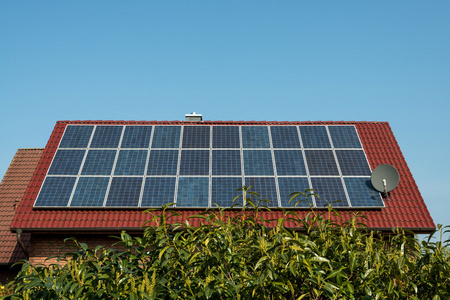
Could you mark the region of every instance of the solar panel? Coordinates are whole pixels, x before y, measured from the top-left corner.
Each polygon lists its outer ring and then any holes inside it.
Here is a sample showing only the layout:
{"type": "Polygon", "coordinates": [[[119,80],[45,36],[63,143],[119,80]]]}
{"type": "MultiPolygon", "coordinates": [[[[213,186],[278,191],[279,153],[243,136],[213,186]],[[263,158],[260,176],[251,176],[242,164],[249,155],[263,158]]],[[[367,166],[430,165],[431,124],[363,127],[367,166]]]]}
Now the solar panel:
{"type": "Polygon", "coordinates": [[[102,207],[105,197],[110,178],[108,177],[81,177],[78,181],[75,190],[70,206],[73,207],[102,207]]]}
{"type": "Polygon", "coordinates": [[[284,175],[307,175],[304,162],[303,155],[301,150],[275,150],[274,153],[276,165],[277,175],[281,176],[284,175]]]}
{"type": "Polygon", "coordinates": [[[179,148],[181,130],[181,126],[155,126],[154,131],[152,143],[152,148],[179,148]]]}
{"type": "Polygon", "coordinates": [[[89,150],[85,161],[83,167],[81,175],[111,175],[113,167],[117,152],[116,150],[89,150]]]}
{"type": "Polygon", "coordinates": [[[166,204],[175,202],[174,195],[175,197],[175,191],[176,177],[147,177],[146,179],[142,198],[141,207],[159,207],[166,204]]]}
{"type": "Polygon", "coordinates": [[[273,148],[300,148],[300,143],[298,134],[297,127],[293,126],[270,126],[273,148]]]}
{"type": "Polygon", "coordinates": [[[210,126],[185,126],[183,133],[183,141],[182,148],[210,148],[210,126]]]}
{"type": "Polygon", "coordinates": [[[50,175],[77,175],[81,166],[84,157],[85,151],[83,150],[58,150],[53,160],[52,164],[48,173],[50,175]]]}
{"type": "Polygon", "coordinates": [[[325,126],[299,126],[300,131],[304,148],[331,148],[331,144],[325,126]]]}
{"type": "Polygon", "coordinates": [[[44,182],[41,189],[36,201],[35,206],[42,207],[62,207],[67,206],[77,177],[47,177],[44,182]]]}
{"type": "Polygon", "coordinates": [[[151,150],[149,158],[148,166],[147,171],[147,175],[177,175],[177,170],[179,151],[177,150],[151,150]]]}
{"type": "Polygon", "coordinates": [[[230,207],[236,203],[238,208],[243,206],[243,201],[242,197],[238,198],[234,203],[233,199],[240,194],[243,193],[235,191],[243,186],[242,181],[242,177],[212,177],[212,195],[211,199],[212,203],[212,207],[215,207],[214,203],[222,207],[230,207]]]}
{"type": "Polygon", "coordinates": [[[244,150],[243,154],[244,160],[244,167],[246,176],[255,175],[274,175],[272,159],[271,150],[244,150]]]}
{"type": "Polygon", "coordinates": [[[307,162],[310,175],[339,175],[339,172],[334,155],[332,150],[305,150],[305,154],[307,162]]]}
{"type": "Polygon", "coordinates": [[[114,175],[144,175],[145,168],[148,150],[120,150],[117,162],[115,169],[114,175]]]}
{"type": "Polygon", "coordinates": [[[125,129],[123,139],[121,144],[121,148],[148,148],[151,136],[152,126],[126,126],[125,129]]]}
{"type": "Polygon", "coordinates": [[[183,150],[181,153],[180,171],[180,175],[209,175],[209,150],[183,150]]]}
{"type": "Polygon", "coordinates": [[[106,204],[107,207],[138,207],[140,195],[142,183],[142,177],[114,177],[112,180],[111,185],[106,204]]]}
{"type": "Polygon", "coordinates": [[[242,126],[241,128],[242,132],[242,136],[243,148],[270,148],[270,143],[268,131],[268,126],[242,126]]]}
{"type": "Polygon", "coordinates": [[[354,126],[328,126],[329,130],[333,143],[334,148],[363,148],[359,140],[356,130],[354,126]]]}
{"type": "Polygon", "coordinates": [[[242,171],[241,170],[241,156],[239,150],[212,150],[212,175],[241,175],[242,171]]]}
{"type": "Polygon", "coordinates": [[[93,138],[91,143],[90,148],[117,148],[122,134],[123,126],[97,126],[95,130],[93,138]]]}
{"type": "Polygon", "coordinates": [[[303,192],[308,189],[310,189],[308,178],[304,177],[279,177],[278,182],[280,194],[281,206],[284,207],[308,207],[313,206],[312,198],[305,199],[305,197],[299,196],[294,199],[290,202],[291,197],[289,195],[294,192],[303,192]]]}
{"type": "Polygon", "coordinates": [[[85,148],[88,146],[94,126],[91,125],[87,126],[78,126],[68,125],[66,128],[65,133],[60,143],[59,148],[85,148]]]}
{"type": "MultiPolygon", "coordinates": [[[[70,125],[66,127],[34,206],[43,208],[50,207],[153,207],[176,201],[176,207],[213,207],[212,202],[224,207],[230,207],[238,189],[244,183],[248,186],[253,185],[252,190],[271,200],[270,206],[294,207],[295,202],[289,203],[289,193],[314,188],[321,198],[310,199],[312,206],[321,207],[330,202],[336,207],[385,207],[378,192],[372,189],[369,181],[371,170],[355,126],[343,125],[275,125],[120,125],[70,125]]],[[[302,201],[296,207],[309,207],[308,202],[302,201]]]]}
{"type": "Polygon", "coordinates": [[[177,207],[208,207],[209,195],[209,177],[180,177],[178,184],[177,203],[177,207]]]}
{"type": "Polygon", "coordinates": [[[239,126],[213,126],[213,135],[212,144],[213,148],[240,148],[239,130],[239,126]]]}

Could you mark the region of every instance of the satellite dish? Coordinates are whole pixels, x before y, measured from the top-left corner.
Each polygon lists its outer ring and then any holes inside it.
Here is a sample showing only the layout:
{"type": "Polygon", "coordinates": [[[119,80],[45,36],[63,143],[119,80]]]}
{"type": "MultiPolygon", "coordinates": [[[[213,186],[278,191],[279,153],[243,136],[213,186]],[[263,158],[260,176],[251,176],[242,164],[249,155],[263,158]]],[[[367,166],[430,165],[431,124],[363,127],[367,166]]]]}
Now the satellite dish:
{"type": "Polygon", "coordinates": [[[380,192],[386,193],[391,191],[395,189],[399,183],[400,178],[399,173],[396,168],[391,165],[387,164],[383,164],[376,167],[372,172],[371,178],[371,182],[374,188],[380,192]]]}

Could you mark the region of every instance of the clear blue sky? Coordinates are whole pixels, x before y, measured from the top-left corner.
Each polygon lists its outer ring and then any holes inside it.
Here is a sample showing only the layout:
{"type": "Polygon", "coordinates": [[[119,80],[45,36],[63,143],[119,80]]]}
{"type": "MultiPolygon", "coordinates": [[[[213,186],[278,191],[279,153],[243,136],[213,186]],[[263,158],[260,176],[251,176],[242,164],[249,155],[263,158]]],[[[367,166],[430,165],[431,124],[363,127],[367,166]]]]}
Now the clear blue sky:
{"type": "Polygon", "coordinates": [[[436,223],[450,224],[450,124],[450,1],[257,1],[0,1],[0,173],[2,178],[17,148],[44,147],[57,120],[182,120],[185,114],[194,111],[203,114],[205,120],[339,120],[388,121],[436,223]]]}

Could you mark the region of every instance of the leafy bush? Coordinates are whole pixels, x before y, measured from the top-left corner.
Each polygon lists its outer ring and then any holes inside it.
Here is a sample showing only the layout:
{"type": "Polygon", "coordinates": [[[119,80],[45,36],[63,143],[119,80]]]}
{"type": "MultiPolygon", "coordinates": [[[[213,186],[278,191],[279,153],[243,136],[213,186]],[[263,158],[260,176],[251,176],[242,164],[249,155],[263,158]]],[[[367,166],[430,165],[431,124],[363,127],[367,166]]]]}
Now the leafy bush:
{"type": "MultiPolygon", "coordinates": [[[[275,228],[268,228],[261,212],[269,210],[253,197],[258,194],[250,192],[244,187],[245,207],[236,211],[233,217],[227,217],[224,209],[208,210],[193,218],[202,218],[202,226],[195,227],[187,223],[172,223],[171,219],[180,213],[169,209],[167,205],[157,212],[148,210],[157,226],[147,226],[142,236],[132,237],[123,231],[117,242],[128,250],[118,251],[98,246],[93,249],[73,238],[67,240],[69,246],[76,248],[59,258],[60,264],[33,266],[26,262],[14,283],[14,293],[2,299],[434,299],[450,299],[450,264],[448,242],[442,242],[443,227],[439,225],[441,240],[432,242],[433,235],[422,241],[414,238],[410,233],[398,230],[388,237],[366,229],[357,213],[349,222],[339,223],[329,219],[339,219],[339,213],[329,206],[327,210],[311,210],[305,218],[300,218],[295,211],[285,212],[285,217],[277,220],[278,224],[275,228]],[[296,231],[283,226],[286,221],[294,222],[300,230],[296,231]]],[[[311,191],[293,194],[293,198],[303,195],[307,199],[311,191]]]]}

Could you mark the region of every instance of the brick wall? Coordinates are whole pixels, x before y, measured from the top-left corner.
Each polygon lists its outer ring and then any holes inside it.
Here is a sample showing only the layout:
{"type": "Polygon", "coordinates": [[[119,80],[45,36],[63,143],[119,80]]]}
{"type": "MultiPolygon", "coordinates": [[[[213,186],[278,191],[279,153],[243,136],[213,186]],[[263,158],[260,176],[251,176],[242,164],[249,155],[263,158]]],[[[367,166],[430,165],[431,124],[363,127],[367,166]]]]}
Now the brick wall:
{"type": "Polygon", "coordinates": [[[54,258],[47,260],[46,259],[51,256],[59,256],[67,252],[73,251],[75,248],[61,248],[65,245],[63,240],[68,237],[75,237],[80,242],[86,243],[92,249],[98,245],[102,245],[108,248],[112,248],[120,250],[124,250],[124,247],[115,246],[111,246],[119,240],[113,238],[109,238],[110,235],[80,235],[76,236],[72,235],[46,235],[32,234],[29,255],[29,260],[33,265],[38,264],[44,264],[48,265],[52,263],[56,263],[58,259],[54,258]]]}

